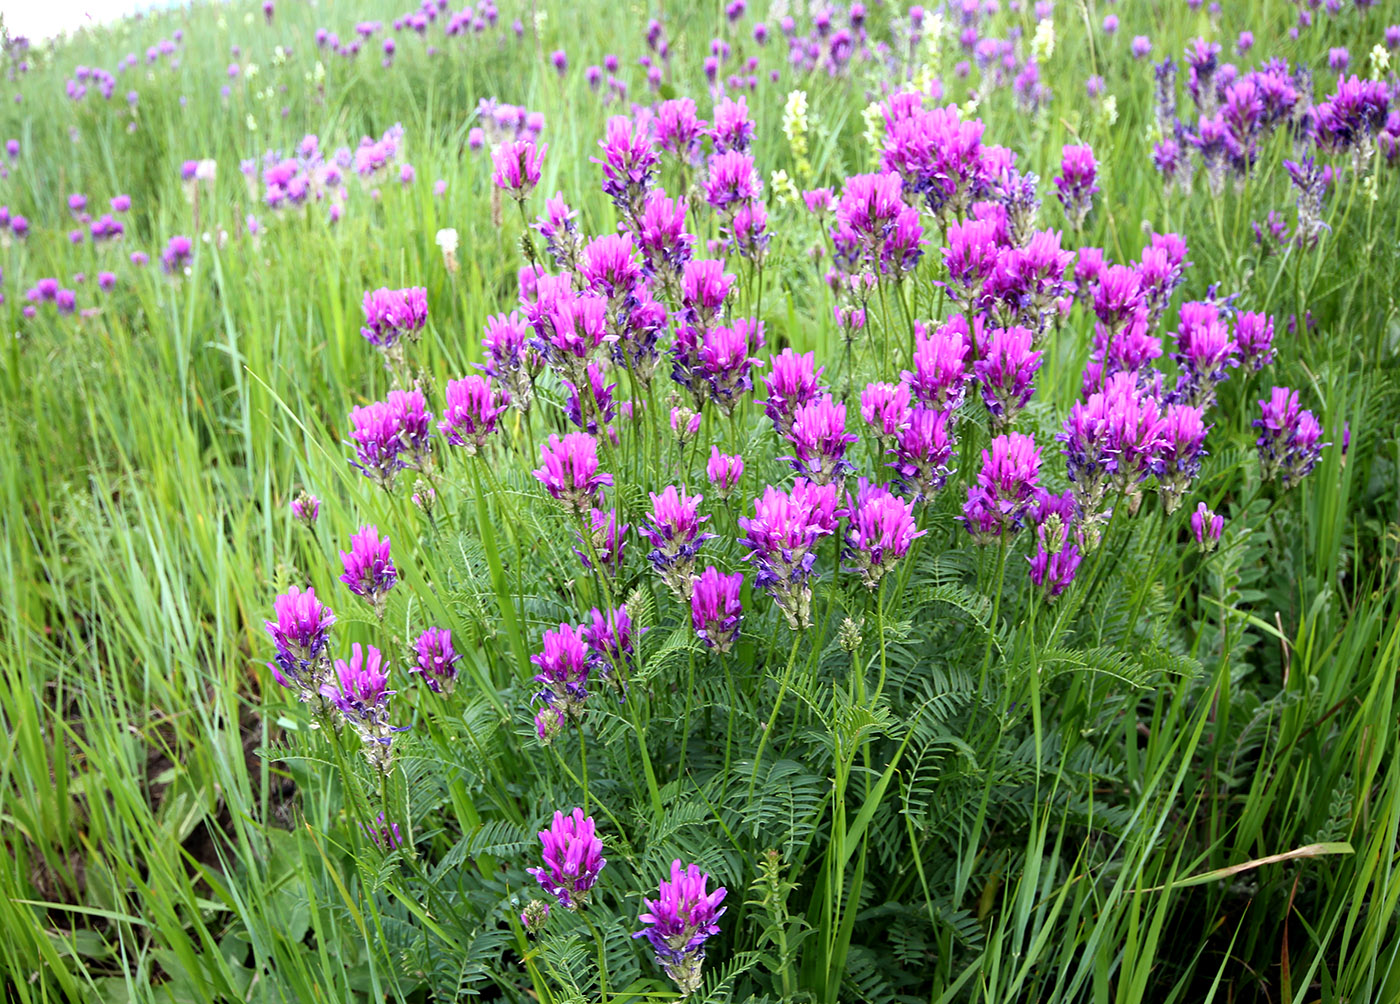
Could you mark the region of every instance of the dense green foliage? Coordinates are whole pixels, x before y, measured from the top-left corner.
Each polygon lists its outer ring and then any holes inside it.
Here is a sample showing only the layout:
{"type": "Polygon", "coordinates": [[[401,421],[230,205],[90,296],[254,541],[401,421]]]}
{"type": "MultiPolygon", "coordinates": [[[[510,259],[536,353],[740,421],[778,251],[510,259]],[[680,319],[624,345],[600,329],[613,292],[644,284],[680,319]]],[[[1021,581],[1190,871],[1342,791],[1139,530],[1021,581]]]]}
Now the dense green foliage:
{"type": "MultiPolygon", "coordinates": [[[[789,450],[750,399],[730,422],[708,408],[697,444],[680,450],[666,425],[667,361],[651,395],[619,378],[640,419],[603,455],[624,520],[636,525],[665,484],[701,489],[709,443],[746,457],[743,489],[724,502],[705,485],[708,541],[700,562],[745,573],[743,634],[727,657],[705,648],[634,535],[623,574],[607,582],[579,564],[573,523],[531,476],[541,441],[566,427],[559,383],[544,378],[530,414],[509,413],[487,455],[469,458],[441,444],[434,510],[376,488],[347,463],[348,412],[387,393],[391,378],[359,331],[365,289],[425,285],[429,326],[412,351],[436,413],[446,381],[472,373],[486,316],[515,307],[522,224],[468,139],[482,97],[544,113],[545,174],[526,211],[561,189],[588,235],[612,232],[617,216],[591,159],[612,113],[581,70],[616,51],[631,101],[646,103],[644,5],[546,4],[517,41],[506,1],[497,27],[457,37],[401,31],[393,66],[381,67],[376,37],[353,61],[315,46],[312,32],[400,12],[370,0],[357,5],[202,6],[123,23],[8,57],[0,135],[20,139],[0,196],[32,229],[0,251],[0,521],[0,987],[12,1001],[675,1000],[675,992],[631,933],[673,858],[697,862],[730,892],[697,999],[848,1001],[1400,1001],[1400,723],[1395,702],[1400,656],[1400,379],[1400,171],[1377,154],[1363,183],[1339,157],[1318,247],[1265,250],[1253,233],[1271,209],[1293,221],[1286,133],[1268,138],[1247,184],[1167,192],[1152,163],[1153,63],[1129,54],[1133,35],[1151,36],[1155,59],[1250,28],[1256,43],[1241,67],[1278,57],[1314,68],[1319,100],[1331,90],[1327,48],[1347,45],[1361,74],[1387,22],[1352,9],[1290,39],[1295,7],[1280,0],[1228,2],[1221,21],[1180,1],[1058,4],[1054,50],[1039,67],[1054,96],[1033,114],[1003,85],[966,109],[1041,178],[1042,224],[1131,263],[1156,231],[1182,234],[1193,262],[1177,300],[1204,299],[1211,285],[1276,318],[1278,360],[1263,374],[1242,368],[1221,385],[1203,469],[1179,511],[1123,505],[1061,599],[1047,605],[1025,576],[1027,540],[976,548],[960,521],[965,488],[989,439],[984,412],[969,420],[950,487],[918,515],[925,533],[875,592],[843,573],[832,538],[819,548],[812,629],[795,633],[753,581],[734,539],[763,484],[790,481],[789,450]],[[335,654],[373,643],[392,661],[395,770],[381,777],[271,679],[265,621],[278,592],[309,583],[336,609],[335,654]],[[545,629],[626,600],[639,653],[624,702],[599,692],[584,723],[545,747],[535,735],[530,660],[545,629]],[[260,206],[237,164],[317,133],[325,149],[379,134],[401,122],[416,181],[351,192],[341,220],[260,206]],[[518,913],[541,892],[524,869],[539,863],[538,829],[577,804],[596,818],[609,860],[586,911],[554,910],[541,937],[527,938],[518,913]],[[1334,444],[1297,488],[1262,481],[1251,423],[1273,383],[1297,388],[1334,444]],[[351,533],[369,522],[391,537],[400,578],[382,622],[336,582],[351,533]],[[69,239],[68,192],[133,197],[124,243],[114,256],[69,239]],[[1072,142],[1093,145],[1102,190],[1083,233],[1072,237],[1049,182],[1072,142]],[[455,691],[435,695],[407,672],[413,639],[430,623],[451,628],[462,663],[455,691]],[[177,54],[119,72],[114,97],[64,95],[76,65],[110,67],[182,28],[177,54]],[[80,313],[21,312],[37,279],[78,273],[80,313]],[[1201,500],[1227,518],[1219,549],[1199,554],[1186,518],[1201,500]],[[173,234],[195,238],[189,274],[168,278],[154,263],[173,234]],[[213,158],[218,178],[187,198],[180,163],[213,158]],[[404,847],[386,852],[365,830],[382,813],[403,828],[404,847]],[[298,526],[287,505],[304,488],[322,499],[315,529],[298,526]],[[448,271],[434,238],[446,226],[458,231],[460,270],[448,271]],[[546,54],[563,47],[572,67],[557,76],[546,54]],[[117,287],[99,294],[94,275],[111,267],[117,287]],[[1096,73],[1113,101],[1085,96],[1096,73]]],[[[764,319],[768,354],[814,350],[838,396],[908,367],[909,318],[946,319],[940,232],[930,221],[921,271],[877,300],[853,350],[835,325],[818,220],[774,194],[774,170],[811,189],[875,167],[864,114],[882,80],[859,59],[844,77],[791,69],[782,37],[756,47],[751,23],[672,3],[664,13],[673,55],[663,95],[689,94],[710,113],[702,62],[717,32],[764,74],[748,98],[773,238],[761,274],[735,259],[737,313],[764,319]],[[808,93],[808,177],[782,126],[789,90],[808,93]]],[[[1068,487],[1054,436],[1079,393],[1094,318],[1079,306],[1053,334],[1022,429],[1042,444],[1046,484],[1068,487]]],[[[958,104],[969,99],[952,40],[918,58],[958,104]]],[[[885,477],[851,399],[852,458],[861,474],[885,477]]],[[[1005,9],[984,30],[1031,44],[1032,14],[1005,9]]],[[[889,38],[897,11],[871,3],[870,38],[889,38]]],[[[719,231],[696,199],[697,257],[719,231]]],[[[674,195],[682,181],[669,161],[659,180],[674,195]]]]}

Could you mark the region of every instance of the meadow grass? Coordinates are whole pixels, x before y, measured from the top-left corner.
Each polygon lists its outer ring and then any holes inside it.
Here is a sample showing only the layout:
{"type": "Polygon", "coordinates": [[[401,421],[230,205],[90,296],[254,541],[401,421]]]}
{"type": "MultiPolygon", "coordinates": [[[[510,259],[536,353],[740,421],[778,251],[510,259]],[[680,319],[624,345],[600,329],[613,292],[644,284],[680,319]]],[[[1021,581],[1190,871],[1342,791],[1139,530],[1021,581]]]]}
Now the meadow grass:
{"type": "MultiPolygon", "coordinates": [[[[730,890],[721,935],[710,943],[704,999],[848,1001],[1400,1001],[1400,781],[1396,695],[1400,656],[1399,395],[1400,181],[1378,154],[1368,186],[1342,176],[1326,198],[1320,246],[1265,255],[1250,227],[1274,209],[1292,221],[1288,136],[1270,137],[1242,190],[1167,192],[1150,159],[1154,60],[1249,28],[1256,40],[1242,67],[1276,56],[1314,69],[1318,100],[1331,91],[1327,48],[1347,45],[1358,73],[1388,21],[1350,9],[1290,39],[1291,3],[1228,2],[1219,21],[1182,3],[1057,4],[1055,50],[1039,69],[1054,98],[1027,114],[1009,86],[987,90],[974,113],[1043,180],[1043,226],[1065,225],[1048,184],[1066,142],[1093,145],[1102,191],[1079,244],[1131,263],[1154,232],[1180,232],[1191,250],[1184,299],[1204,298],[1209,283],[1276,318],[1278,362],[1222,383],[1206,463],[1191,493],[1228,517],[1219,549],[1199,556],[1182,520],[1151,506],[1085,558],[1076,587],[1046,607],[996,547],[969,548],[952,490],[920,519],[928,534],[880,590],[819,590],[813,630],[795,635],[746,582],[744,636],[725,662],[701,647],[634,542],[626,597],[646,648],[630,700],[591,711],[585,765],[578,732],[541,747],[530,722],[531,664],[543,629],[607,604],[605,581],[580,570],[571,525],[529,475],[546,434],[564,427],[557,403],[509,416],[493,457],[455,460],[434,516],[374,487],[346,462],[349,411],[387,392],[390,378],[359,331],[365,289],[423,285],[431,308],[414,360],[435,389],[480,363],[482,323],[516,303],[521,227],[514,205],[493,193],[489,155],[468,147],[481,97],[543,112],[548,152],[529,218],[562,189],[588,235],[614,229],[594,157],[611,113],[580,71],[616,51],[632,102],[654,101],[637,64],[650,11],[639,5],[544,4],[518,41],[509,23],[536,10],[502,3],[497,26],[456,37],[400,31],[393,66],[381,67],[376,39],[354,60],[317,48],[312,33],[403,13],[375,0],[357,5],[197,5],[9,56],[0,133],[21,143],[0,191],[32,230],[0,251],[3,283],[0,720],[0,985],[13,1001],[595,1000],[675,999],[632,932],[641,903],[674,857],[698,861],[730,890]],[[463,665],[452,696],[430,694],[399,668],[397,771],[382,781],[270,679],[264,622],[279,591],[309,582],[338,608],[338,635],[401,655],[426,623],[453,627],[463,665]],[[401,123],[416,181],[350,193],[344,217],[268,210],[249,194],[237,164],[315,133],[329,149],[401,123]],[[607,836],[603,889],[585,913],[554,911],[549,936],[530,941],[517,917],[536,891],[537,830],[554,810],[588,804],[607,836]],[[1333,444],[1301,485],[1286,492],[1259,481],[1251,423],[1271,383],[1299,388],[1333,444]],[[402,582],[382,623],[337,586],[338,552],[364,522],[391,536],[402,582]],[[68,192],[133,198],[116,254],[69,242],[68,192]],[[81,314],[21,313],[35,280],[78,272],[81,314]],[[134,51],[111,99],[64,95],[76,65],[111,67],[134,51]],[[195,239],[188,275],[167,278],[154,263],[172,234],[195,239]],[[387,810],[409,843],[387,855],[361,828],[387,810]],[[304,487],[322,500],[314,531],[291,521],[287,503],[304,487]],[[218,178],[187,198],[180,163],[213,158],[218,178]],[[441,227],[458,230],[460,270],[450,273],[433,240],[441,227]],[[145,49],[179,30],[177,52],[146,64],[145,49]],[[1135,34],[1152,37],[1152,59],[1130,57],[1135,34]],[[1100,74],[1116,113],[1084,90],[1100,74]],[[93,276],[110,266],[118,285],[99,294],[93,276]],[[561,78],[546,60],[559,47],[572,65],[561,78]],[[842,647],[843,618],[864,636],[842,647]]],[[[719,4],[664,9],[672,56],[663,96],[689,94],[709,114],[702,60],[716,35],[781,76],[749,93],[757,166],[815,188],[875,167],[862,118],[877,82],[859,60],[845,77],[793,69],[767,11],[729,25],[719,4]],[[811,175],[804,178],[781,125],[788,92],[807,91],[811,175]],[[759,48],[748,33],[764,17],[776,39],[759,48]]],[[[898,378],[881,353],[905,351],[907,325],[871,309],[867,342],[847,361],[808,213],[769,199],[771,243],[762,280],[740,267],[740,303],[766,323],[769,349],[815,350],[830,383],[898,378]]],[[[704,466],[669,443],[660,398],[614,456],[618,501],[636,524],[659,487],[704,466]]],[[[1046,446],[1078,394],[1092,324],[1077,317],[1053,340],[1022,426],[1046,446]]],[[[708,413],[701,436],[748,459],[750,498],[784,452],[751,405],[734,424],[708,413]]],[[[919,318],[947,316],[935,233],[924,271],[901,295],[919,318]]],[[[920,55],[958,103],[968,96],[952,44],[920,55]]],[[[987,30],[1035,35],[1032,12],[1005,7],[987,30]]],[[[712,500],[710,531],[733,538],[741,503],[712,500]]],[[[902,12],[871,4],[869,33],[885,38],[902,12]]]]}

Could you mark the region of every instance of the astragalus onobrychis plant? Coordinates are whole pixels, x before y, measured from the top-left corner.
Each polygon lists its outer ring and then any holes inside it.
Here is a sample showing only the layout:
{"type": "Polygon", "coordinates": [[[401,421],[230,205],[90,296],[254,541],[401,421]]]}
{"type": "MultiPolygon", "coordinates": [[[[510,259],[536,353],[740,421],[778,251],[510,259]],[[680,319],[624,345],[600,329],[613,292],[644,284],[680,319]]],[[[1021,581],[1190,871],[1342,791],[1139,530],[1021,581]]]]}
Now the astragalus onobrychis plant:
{"type": "MultiPolygon", "coordinates": [[[[391,936],[408,957],[432,959],[444,925],[468,925],[491,972],[522,971],[542,1000],[709,994],[740,986],[775,999],[874,999],[952,987],[988,939],[1021,939],[1028,916],[1043,930],[1158,880],[1129,849],[1167,804],[1133,790],[1140,742],[1182,744],[1189,759],[1231,678],[1225,657],[1239,629],[1225,614],[1241,551],[1347,433],[1318,421],[1310,389],[1278,386],[1271,365],[1290,346],[1281,321],[1198,265],[1178,232],[1122,233],[1111,250],[1082,242],[1106,183],[1087,144],[1046,160],[999,144],[976,115],[905,82],[879,99],[871,168],[801,192],[783,175],[765,183],[744,98],[716,85],[710,122],[689,97],[658,100],[610,118],[593,162],[614,213],[584,222],[567,193],[538,191],[547,144],[502,134],[489,152],[504,224],[519,234],[518,300],[493,304],[477,371],[435,387],[415,338],[431,315],[422,287],[366,291],[363,336],[382,353],[391,390],[349,413],[344,453],[362,475],[364,524],[342,551],[344,591],[331,598],[293,587],[275,601],[273,677],[303,701],[308,744],[329,745],[363,837],[386,854],[395,893],[413,904],[391,936]],[[826,288],[839,339],[824,356],[767,319],[815,271],[826,288]],[[381,536],[374,513],[420,509],[417,540],[381,536]],[[372,642],[344,644],[331,605],[367,621],[372,642]],[[479,828],[462,834],[441,813],[450,805],[479,828]],[[1153,734],[1169,707],[1181,735],[1153,734]]],[[[1219,85],[1200,50],[1189,61],[1201,125],[1167,129],[1155,155],[1171,185],[1187,185],[1197,150],[1212,190],[1255,169],[1262,134],[1285,129],[1305,154],[1350,153],[1310,186],[1365,184],[1376,137],[1340,124],[1354,84],[1304,115],[1293,70],[1279,63],[1219,85]]],[[[1028,971],[1000,975],[1005,1001],[1056,978],[1046,954],[1028,971]]],[[[1300,196],[1295,247],[1310,247],[1317,224],[1300,196]]],[[[316,500],[298,499],[292,514],[315,530],[316,500]]]]}

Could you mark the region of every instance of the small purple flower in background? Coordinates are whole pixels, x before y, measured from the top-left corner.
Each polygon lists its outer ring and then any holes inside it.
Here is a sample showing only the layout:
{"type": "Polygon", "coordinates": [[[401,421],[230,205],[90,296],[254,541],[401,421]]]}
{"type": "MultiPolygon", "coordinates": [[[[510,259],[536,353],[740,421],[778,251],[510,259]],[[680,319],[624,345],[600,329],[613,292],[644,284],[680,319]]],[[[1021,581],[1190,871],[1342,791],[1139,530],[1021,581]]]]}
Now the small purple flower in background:
{"type": "Polygon", "coordinates": [[[269,664],[274,678],[280,685],[298,691],[299,701],[308,701],[319,693],[321,683],[330,668],[326,653],[330,630],[336,620],[334,612],[318,600],[313,589],[302,591],[294,586],[274,600],[274,620],[265,621],[265,628],[276,648],[274,662],[269,664]]]}
{"type": "Polygon", "coordinates": [[[597,443],[593,436],[578,431],[561,437],[551,434],[547,443],[540,446],[542,466],[532,472],[551,496],[579,515],[589,512],[598,499],[601,487],[613,485],[612,475],[598,471],[597,443]]]}
{"type": "Polygon", "coordinates": [[[794,450],[794,456],[787,458],[798,473],[809,477],[817,484],[827,484],[854,468],[844,459],[847,447],[858,440],[856,436],[846,433],[846,407],[829,397],[824,397],[799,407],[793,415],[787,437],[794,450]]]}
{"type": "MultiPolygon", "coordinates": [[[[193,246],[191,240],[183,235],[177,235],[170,238],[161,256],[162,267],[167,275],[177,276],[189,265],[193,255],[193,246]]],[[[12,230],[16,222],[12,220],[12,230]]]]}
{"type": "Polygon", "coordinates": [[[1133,38],[1130,48],[1134,58],[1140,60],[1150,54],[1152,48],[1150,39],[1147,36],[1139,35],[1133,38]]]}
{"type": "Polygon", "coordinates": [[[551,52],[550,59],[558,75],[562,78],[567,70],[568,66],[568,60],[566,52],[562,49],[551,52]]]}
{"type": "Polygon", "coordinates": [[[741,571],[726,575],[710,565],[693,580],[690,603],[693,629],[706,645],[722,654],[729,652],[741,620],[741,594],[743,579],[741,571]]]}
{"type": "Polygon", "coordinates": [[[1099,191],[1096,181],[1098,166],[1091,147],[1087,145],[1074,145],[1063,148],[1061,174],[1054,179],[1059,199],[1072,226],[1077,230],[1082,229],[1084,221],[1092,206],[1094,194],[1099,191]]]}
{"type": "Polygon", "coordinates": [[[380,813],[376,819],[377,827],[362,822],[361,828],[365,835],[380,849],[386,851],[396,850],[403,846],[403,837],[398,823],[388,824],[384,813],[380,813]]]}
{"type": "Polygon", "coordinates": [[[1322,204],[1325,196],[1334,179],[1334,172],[1330,166],[1319,165],[1310,156],[1304,158],[1301,163],[1285,159],[1283,165],[1297,194],[1296,200],[1297,218],[1294,230],[1294,240],[1299,248],[1315,248],[1323,231],[1330,229],[1322,219],[1322,204]]]}
{"type": "Polygon", "coordinates": [[[683,601],[689,598],[695,558],[703,543],[715,535],[700,532],[700,526],[710,518],[699,514],[699,506],[704,496],[689,496],[674,486],[667,486],[660,495],[651,492],[652,509],[647,519],[639,527],[639,532],[652,547],[648,557],[665,584],[683,601]]]}
{"type": "Polygon", "coordinates": [[[849,507],[850,528],[846,543],[846,552],[853,564],[851,569],[859,574],[868,589],[874,590],[895,561],[905,556],[914,540],[926,532],[918,530],[913,513],[914,503],[899,498],[881,486],[869,484],[863,477],[859,482],[856,494],[849,507]]]}
{"type": "Polygon", "coordinates": [[[671,867],[671,880],[660,882],[659,895],[655,900],[644,900],[646,910],[638,918],[646,927],[632,936],[647,938],[654,951],[657,964],[676,985],[683,999],[700,987],[706,940],[719,932],[718,919],[726,910],[720,906],[727,894],[724,886],[708,892],[709,875],[693,864],[683,869],[680,860],[674,860],[671,867]]]}
{"type": "Polygon", "coordinates": [[[952,412],[963,402],[968,372],[965,361],[971,347],[966,320],[960,315],[956,315],[929,333],[921,322],[915,322],[915,347],[913,357],[913,370],[903,372],[903,380],[910,386],[913,396],[919,404],[934,410],[952,412]]]}
{"type": "Polygon", "coordinates": [[[543,687],[533,699],[542,706],[534,719],[540,739],[548,745],[567,722],[577,722],[582,719],[588,694],[587,686],[590,667],[584,631],[566,623],[560,623],[558,630],[546,629],[543,635],[542,652],[530,657],[540,671],[533,679],[543,687]]]}
{"type": "MultiPolygon", "coordinates": [[[[616,577],[622,567],[627,532],[631,529],[629,524],[618,524],[616,510],[612,509],[605,511],[594,508],[590,513],[589,526],[592,549],[604,572],[611,577],[616,577]]],[[[581,533],[576,531],[575,536],[579,546],[573,550],[586,569],[593,569],[592,558],[587,549],[589,542],[584,539],[581,533]]]]}
{"type": "Polygon", "coordinates": [[[463,447],[470,456],[485,446],[487,440],[497,428],[500,415],[504,413],[510,398],[499,388],[492,385],[491,377],[472,376],[448,382],[445,392],[445,404],[438,430],[449,444],[463,447]]]}
{"type": "Polygon", "coordinates": [[[493,151],[493,183],[518,201],[523,202],[539,183],[544,155],[548,147],[547,143],[537,147],[531,139],[504,142],[493,151]]]}
{"type": "Polygon", "coordinates": [[[1192,531],[1201,552],[1208,553],[1217,547],[1223,531],[1224,518],[1207,507],[1206,503],[1200,502],[1189,518],[1192,531]]]}
{"type": "Polygon", "coordinates": [[[707,478],[718,490],[722,498],[727,499],[737,485],[743,473],[744,467],[743,457],[739,455],[728,455],[721,453],[717,445],[712,445],[712,450],[707,465],[707,478]]]}
{"type": "Polygon", "coordinates": [[[379,618],[383,617],[387,594],[397,581],[397,572],[390,555],[390,541],[388,537],[380,538],[376,526],[368,525],[362,527],[351,539],[351,550],[339,552],[344,571],[340,579],[352,593],[365,599],[372,607],[379,618]]]}
{"type": "Polygon", "coordinates": [[[964,524],[977,543],[984,544],[1020,528],[1030,508],[1040,496],[1039,471],[1041,455],[1032,436],[1014,432],[993,438],[990,450],[982,450],[983,465],[974,487],[969,487],[963,513],[964,524]]]}
{"type": "Polygon", "coordinates": [[[364,755],[373,768],[387,774],[392,764],[390,745],[394,729],[389,726],[389,698],[396,692],[387,690],[387,669],[383,665],[381,651],[370,645],[365,652],[359,643],[353,643],[350,661],[336,660],[334,679],[324,682],[320,693],[337,708],[360,737],[364,755]]]}
{"type": "Polygon", "coordinates": [[[798,409],[818,399],[825,392],[819,381],[825,367],[816,367],[814,352],[799,355],[790,348],[786,348],[772,360],[770,372],[763,380],[768,396],[764,404],[765,415],[773,422],[775,432],[780,436],[786,436],[790,430],[792,421],[798,409]]]}
{"type": "Polygon", "coordinates": [[[309,529],[313,527],[319,517],[320,500],[314,495],[302,490],[290,504],[291,513],[294,519],[301,523],[309,529]]]}
{"type": "Polygon", "coordinates": [[[1204,422],[1204,408],[1183,404],[1168,404],[1163,418],[1160,445],[1155,463],[1159,489],[1165,511],[1169,514],[1174,512],[1191,483],[1199,473],[1201,464],[1200,458],[1205,455],[1204,443],[1208,428],[1204,422]]]}
{"type": "Polygon", "coordinates": [[[586,905],[589,895],[606,863],[601,840],[596,836],[596,827],[592,817],[585,817],[582,808],[576,808],[567,816],[556,810],[551,827],[538,833],[543,847],[543,866],[527,869],[545,891],[554,896],[561,906],[572,910],[586,905]]]}
{"type": "Polygon", "coordinates": [[[456,665],[460,657],[454,650],[449,629],[429,627],[415,641],[416,663],[410,667],[410,672],[420,675],[427,686],[436,693],[451,692],[457,675],[456,665]]]}
{"type": "Polygon", "coordinates": [[[999,431],[1014,423],[1017,414],[1028,402],[1034,391],[1034,377],[1040,367],[1043,353],[1032,351],[1034,334],[1026,327],[1016,327],[991,329],[982,357],[973,364],[973,371],[981,383],[982,398],[992,418],[993,429],[999,431]]]}
{"type": "Polygon", "coordinates": [[[1299,409],[1298,392],[1285,387],[1273,387],[1269,401],[1260,400],[1261,418],[1254,420],[1253,425],[1261,431],[1257,442],[1263,480],[1278,480],[1284,489],[1294,487],[1310,472],[1320,458],[1322,449],[1331,443],[1322,442],[1322,428],[1311,411],[1299,409]]]}

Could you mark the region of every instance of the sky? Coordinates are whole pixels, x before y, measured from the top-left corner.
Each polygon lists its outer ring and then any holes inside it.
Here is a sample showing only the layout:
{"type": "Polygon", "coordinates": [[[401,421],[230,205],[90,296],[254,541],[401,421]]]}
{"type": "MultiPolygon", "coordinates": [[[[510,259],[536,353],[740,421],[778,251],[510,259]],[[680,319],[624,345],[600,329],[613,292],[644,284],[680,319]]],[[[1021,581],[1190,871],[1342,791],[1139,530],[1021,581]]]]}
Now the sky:
{"type": "Polygon", "coordinates": [[[62,31],[72,30],[84,25],[109,23],[123,15],[153,6],[151,0],[0,0],[0,11],[11,36],[22,35],[36,41],[51,37],[62,31]]]}

